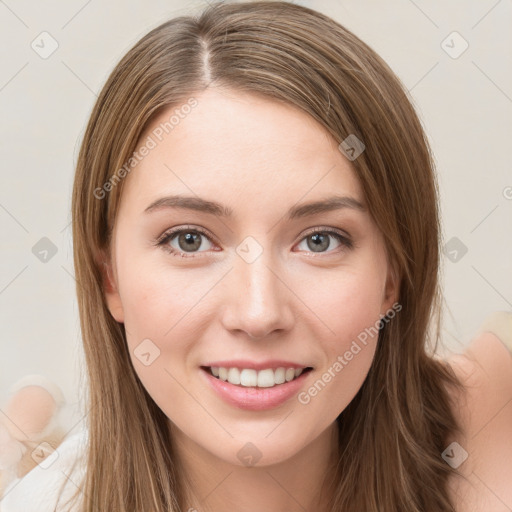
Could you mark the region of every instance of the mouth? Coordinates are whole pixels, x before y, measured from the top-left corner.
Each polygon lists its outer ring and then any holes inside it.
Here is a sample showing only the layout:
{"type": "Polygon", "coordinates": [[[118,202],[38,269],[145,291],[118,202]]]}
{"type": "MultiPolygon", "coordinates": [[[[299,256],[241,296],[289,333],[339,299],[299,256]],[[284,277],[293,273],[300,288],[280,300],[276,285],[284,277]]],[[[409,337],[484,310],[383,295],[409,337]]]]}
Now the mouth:
{"type": "Polygon", "coordinates": [[[268,388],[275,387],[290,382],[311,371],[313,367],[295,368],[288,367],[268,368],[259,371],[251,368],[228,367],[216,366],[201,366],[200,368],[211,376],[217,379],[239,387],[254,388],[268,388]]]}

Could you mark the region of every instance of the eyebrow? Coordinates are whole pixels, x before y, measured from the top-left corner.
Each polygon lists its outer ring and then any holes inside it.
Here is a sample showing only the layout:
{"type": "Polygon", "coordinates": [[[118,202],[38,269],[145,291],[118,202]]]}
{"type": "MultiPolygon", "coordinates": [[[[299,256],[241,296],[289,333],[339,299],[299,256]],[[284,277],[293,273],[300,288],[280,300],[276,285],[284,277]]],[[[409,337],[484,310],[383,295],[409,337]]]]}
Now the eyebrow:
{"type": "MultiPolygon", "coordinates": [[[[216,202],[192,196],[186,196],[174,195],[160,198],[151,203],[143,212],[148,213],[165,209],[187,209],[206,213],[225,218],[232,218],[234,213],[232,209],[216,202]]],[[[292,220],[326,212],[347,208],[362,212],[366,211],[365,206],[355,198],[348,196],[332,196],[325,199],[293,206],[288,212],[288,220],[292,220]]]]}

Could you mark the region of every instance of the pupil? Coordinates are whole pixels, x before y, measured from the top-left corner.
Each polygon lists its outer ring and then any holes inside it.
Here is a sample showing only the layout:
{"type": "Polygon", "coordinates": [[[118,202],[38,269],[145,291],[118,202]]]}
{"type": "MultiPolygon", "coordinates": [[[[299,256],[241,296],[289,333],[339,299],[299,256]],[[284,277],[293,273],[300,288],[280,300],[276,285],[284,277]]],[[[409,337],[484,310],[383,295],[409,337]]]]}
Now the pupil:
{"type": "Polygon", "coordinates": [[[186,233],[181,235],[180,234],[179,241],[181,246],[181,242],[185,242],[186,247],[190,249],[197,249],[201,246],[201,242],[198,235],[196,234],[186,233]]]}
{"type": "Polygon", "coordinates": [[[314,241],[313,242],[313,246],[308,243],[310,249],[311,249],[315,252],[322,252],[317,249],[327,249],[329,245],[329,241],[328,237],[320,233],[316,233],[309,238],[314,241]]]}

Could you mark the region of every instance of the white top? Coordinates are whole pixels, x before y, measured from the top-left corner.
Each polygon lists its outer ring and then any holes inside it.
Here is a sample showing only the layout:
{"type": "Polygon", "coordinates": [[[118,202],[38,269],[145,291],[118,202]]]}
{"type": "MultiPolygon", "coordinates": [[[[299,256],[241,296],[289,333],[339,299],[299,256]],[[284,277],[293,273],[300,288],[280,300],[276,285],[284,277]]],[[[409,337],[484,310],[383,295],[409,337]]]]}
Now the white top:
{"type": "MultiPolygon", "coordinates": [[[[9,483],[0,502],[0,512],[64,512],[64,506],[67,500],[73,496],[85,475],[85,449],[88,439],[87,430],[83,429],[65,438],[56,450],[31,470],[23,478],[18,478],[9,483]],[[62,485],[66,485],[59,501],[58,495],[62,485]],[[73,469],[73,463],[78,460],[77,465],[73,469]],[[57,507],[57,499],[60,505],[57,507]]],[[[79,497],[72,504],[81,502],[79,497]]],[[[66,512],[72,512],[73,509],[65,508],[66,512]]]]}

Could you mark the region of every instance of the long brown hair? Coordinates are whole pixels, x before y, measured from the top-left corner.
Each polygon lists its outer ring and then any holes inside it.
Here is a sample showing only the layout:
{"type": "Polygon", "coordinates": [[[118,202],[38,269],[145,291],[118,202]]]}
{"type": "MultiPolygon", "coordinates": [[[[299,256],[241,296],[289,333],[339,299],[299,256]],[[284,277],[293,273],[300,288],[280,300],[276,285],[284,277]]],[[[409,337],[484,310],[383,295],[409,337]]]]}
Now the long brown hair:
{"type": "Polygon", "coordinates": [[[148,124],[165,108],[182,105],[212,84],[261,95],[303,110],[324,126],[338,144],[353,134],[366,145],[364,152],[351,163],[361,183],[370,212],[385,238],[386,247],[398,276],[401,311],[390,322],[382,322],[376,353],[367,378],[352,402],[338,417],[340,457],[332,474],[331,511],[399,512],[454,511],[446,485],[452,469],[440,458],[449,436],[459,431],[448,389],[462,386],[448,367],[434,357],[439,337],[441,295],[439,281],[440,236],[436,178],[429,144],[405,88],[385,62],[372,49],[342,25],[313,10],[286,2],[214,3],[198,16],[181,16],[157,26],[135,44],[112,71],[95,104],[83,138],[77,164],[72,200],[74,255],[79,312],[88,375],[88,426],[87,471],[79,493],[83,500],[81,511],[178,511],[183,506],[184,488],[166,417],[144,389],[130,361],[123,324],[115,322],[106,305],[101,264],[98,255],[108,250],[124,182],[118,170],[129,160],[148,124]]]}

